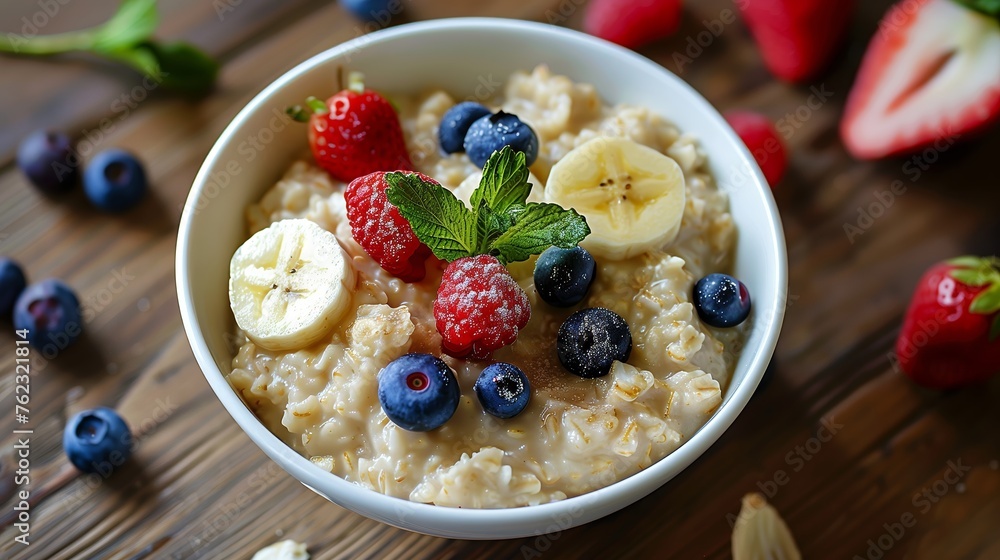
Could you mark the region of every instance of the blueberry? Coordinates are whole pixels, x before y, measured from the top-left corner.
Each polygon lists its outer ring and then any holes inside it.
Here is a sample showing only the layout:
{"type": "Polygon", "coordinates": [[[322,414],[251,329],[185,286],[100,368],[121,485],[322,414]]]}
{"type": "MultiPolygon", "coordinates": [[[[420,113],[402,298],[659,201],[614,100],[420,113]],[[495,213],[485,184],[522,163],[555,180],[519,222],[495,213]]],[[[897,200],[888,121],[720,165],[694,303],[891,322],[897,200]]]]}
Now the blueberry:
{"type": "Polygon", "coordinates": [[[356,17],[364,22],[376,23],[383,27],[389,24],[393,16],[398,15],[402,10],[402,3],[397,0],[341,0],[342,6],[356,17]]]}
{"type": "Polygon", "coordinates": [[[20,266],[12,260],[5,258],[0,258],[0,315],[6,317],[10,317],[17,299],[26,287],[26,278],[20,266]]]}
{"type": "Polygon", "coordinates": [[[570,372],[583,378],[595,378],[608,374],[614,361],[626,362],[632,349],[632,339],[629,327],[623,318],[614,312],[605,308],[587,308],[574,313],[564,321],[557,334],[557,351],[560,362],[570,372]]]}
{"type": "Polygon", "coordinates": [[[743,283],[729,275],[718,273],[712,273],[697,282],[694,288],[693,303],[701,320],[711,326],[719,328],[733,327],[743,322],[748,318],[751,308],[751,303],[749,291],[743,283]]]}
{"type": "Polygon", "coordinates": [[[551,305],[559,307],[570,307],[582,301],[586,295],[594,279],[596,272],[596,262],[587,250],[578,246],[568,249],[553,246],[543,252],[537,259],[534,270],[534,285],[541,299],[551,305]]]}
{"type": "Polygon", "coordinates": [[[110,212],[123,212],[133,207],[140,202],[148,189],[146,175],[140,162],[131,154],[123,150],[110,149],[96,155],[84,171],[83,184],[85,192],[92,203],[100,209],[110,212]]]}
{"type": "Polygon", "coordinates": [[[445,114],[440,124],[438,134],[440,146],[445,153],[450,154],[464,151],[464,140],[471,125],[477,120],[492,113],[488,108],[478,103],[472,102],[462,102],[449,109],[445,114]]]}
{"type": "Polygon", "coordinates": [[[527,406],[530,395],[530,385],[527,377],[522,370],[512,364],[504,363],[495,363],[486,367],[481,373],[474,386],[475,391],[484,410],[493,416],[506,419],[516,416],[527,406]]]}
{"type": "Polygon", "coordinates": [[[460,398],[460,389],[454,373],[444,361],[433,355],[418,353],[410,353],[391,361],[378,375],[378,396],[383,410],[393,422],[402,428],[411,431],[428,431],[438,428],[450,419],[457,408],[460,398]]]}
{"type": "Polygon", "coordinates": [[[71,140],[65,134],[51,131],[40,130],[33,133],[24,140],[19,147],[17,155],[18,166],[35,186],[44,193],[51,195],[57,195],[70,191],[76,183],[79,175],[77,162],[73,153],[71,140]]]}
{"type": "Polygon", "coordinates": [[[493,152],[509,145],[514,149],[525,153],[527,166],[533,164],[537,157],[539,148],[539,142],[536,133],[515,115],[500,111],[495,114],[482,117],[474,122],[470,127],[464,139],[464,147],[471,161],[482,168],[493,152]]]}
{"type": "Polygon", "coordinates": [[[53,345],[56,351],[64,349],[78,338],[82,329],[82,319],[79,301],[71,289],[59,280],[47,279],[27,287],[16,300],[13,317],[15,330],[28,330],[27,341],[36,348],[43,349],[53,345]]]}
{"type": "Polygon", "coordinates": [[[63,439],[63,448],[70,462],[79,470],[86,473],[96,473],[106,477],[116,468],[122,465],[131,455],[133,438],[125,421],[112,409],[102,407],[78,413],[70,419],[64,430],[63,439]]]}

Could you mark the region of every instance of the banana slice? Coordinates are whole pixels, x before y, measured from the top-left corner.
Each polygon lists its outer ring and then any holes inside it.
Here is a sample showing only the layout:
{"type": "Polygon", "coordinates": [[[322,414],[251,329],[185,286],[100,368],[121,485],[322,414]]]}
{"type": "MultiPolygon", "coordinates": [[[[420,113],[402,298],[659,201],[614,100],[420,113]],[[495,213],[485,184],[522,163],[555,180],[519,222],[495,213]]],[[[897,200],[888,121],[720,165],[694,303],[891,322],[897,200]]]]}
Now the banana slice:
{"type": "MultiPolygon", "coordinates": [[[[457,187],[453,191],[457,198],[463,201],[469,207],[472,194],[479,185],[482,178],[482,171],[478,171],[471,174],[457,187]]],[[[528,202],[544,202],[544,184],[533,174],[529,171],[528,178],[528,182],[532,184],[532,188],[527,199],[528,202]]]]}
{"type": "Polygon", "coordinates": [[[679,230],[685,206],[685,184],[682,170],[675,160],[653,149],[624,138],[597,138],[587,142],[568,153],[553,166],[544,193],[547,201],[575,209],[586,218],[592,232],[581,244],[596,256],[612,259],[624,259],[668,244],[675,238],[679,230]]]}
{"type": "Polygon", "coordinates": [[[251,236],[233,255],[230,265],[229,298],[238,325],[252,341],[267,350],[280,351],[304,348],[326,337],[348,310],[355,281],[355,272],[348,257],[334,234],[305,219],[289,219],[277,222],[251,236]]]}

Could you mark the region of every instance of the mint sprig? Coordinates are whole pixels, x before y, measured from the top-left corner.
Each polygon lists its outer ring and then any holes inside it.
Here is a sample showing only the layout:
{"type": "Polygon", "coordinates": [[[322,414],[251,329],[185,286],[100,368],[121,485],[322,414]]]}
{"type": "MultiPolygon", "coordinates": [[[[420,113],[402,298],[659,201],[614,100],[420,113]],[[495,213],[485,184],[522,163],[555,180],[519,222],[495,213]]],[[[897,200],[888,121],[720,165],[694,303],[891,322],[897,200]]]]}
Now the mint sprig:
{"type": "Polygon", "coordinates": [[[951,265],[958,267],[949,272],[950,276],[969,287],[987,287],[970,302],[969,310],[971,313],[987,315],[997,313],[992,322],[989,338],[991,341],[1000,337],[1000,259],[993,257],[962,256],[948,261],[951,265]]]}
{"type": "Polygon", "coordinates": [[[185,94],[200,95],[210,90],[218,74],[219,64],[205,53],[193,46],[184,42],[160,43],[151,38],[159,22],[155,0],[123,0],[115,14],[103,24],[92,28],[52,35],[31,36],[12,33],[0,34],[0,52],[18,55],[33,55],[46,56],[78,51],[92,53],[125,64],[146,75],[165,87],[185,94]]]}
{"type": "Polygon", "coordinates": [[[480,254],[491,254],[505,264],[526,260],[552,246],[570,248],[576,245],[590,233],[585,218],[572,209],[565,209],[555,204],[527,202],[531,187],[524,153],[507,146],[491,155],[484,167],[482,180],[469,199],[473,208],[469,209],[448,189],[422,179],[417,174],[402,172],[387,173],[385,178],[390,187],[386,190],[387,198],[409,222],[418,239],[430,248],[437,258],[448,261],[480,254]]]}

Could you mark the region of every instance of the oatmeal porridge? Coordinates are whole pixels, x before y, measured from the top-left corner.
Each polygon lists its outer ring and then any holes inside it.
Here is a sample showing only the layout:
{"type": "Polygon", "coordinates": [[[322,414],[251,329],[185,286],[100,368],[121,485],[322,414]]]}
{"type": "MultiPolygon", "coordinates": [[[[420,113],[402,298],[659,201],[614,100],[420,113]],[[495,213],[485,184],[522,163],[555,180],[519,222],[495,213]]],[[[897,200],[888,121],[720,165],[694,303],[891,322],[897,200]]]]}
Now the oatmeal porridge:
{"type": "MultiPolygon", "coordinates": [[[[612,237],[599,246],[589,237],[580,244],[593,252],[597,270],[582,302],[564,308],[541,300],[533,277],[537,256],[506,265],[530,306],[530,317],[513,342],[496,349],[487,360],[457,358],[444,354],[433,307],[446,263],[431,256],[420,280],[406,281],[384,269],[353,236],[343,184],[312,160],[296,161],[246,214],[250,236],[279,222],[307,220],[334,234],[344,253],[332,272],[345,289],[328,303],[337,321],[304,338],[255,340],[239,330],[240,345],[227,380],[259,418],[274,433],[322,469],[374,491],[415,501],[455,507],[500,508],[546,503],[592,491],[639,472],[678,448],[710,418],[720,404],[747,332],[748,321],[726,329],[708,326],[692,301],[695,283],[706,275],[730,270],[736,234],[726,195],[718,191],[698,141],[643,106],[604,104],[591,85],[575,83],[542,67],[510,76],[499,97],[483,104],[519,118],[537,134],[537,155],[530,167],[528,203],[553,200],[546,186],[560,171],[556,164],[593,140],[624,139],[675,161],[681,181],[678,223],[668,242],[636,252],[613,252],[618,240],[612,237]],[[379,373],[408,352],[440,356],[454,372],[460,392],[453,415],[437,429],[410,432],[389,419],[379,399],[379,373]],[[575,311],[602,307],[623,318],[631,335],[627,359],[614,361],[597,378],[575,376],[564,367],[555,345],[561,326],[575,311]],[[486,413],[473,388],[484,368],[495,361],[515,365],[528,377],[531,394],[524,409],[509,419],[486,413]]],[[[414,169],[434,179],[468,205],[484,172],[464,153],[444,154],[439,147],[439,125],[458,100],[442,90],[413,97],[393,97],[414,169]]],[[[596,230],[596,217],[579,209],[596,230]]],[[[340,251],[325,245],[314,251],[340,251]]]]}

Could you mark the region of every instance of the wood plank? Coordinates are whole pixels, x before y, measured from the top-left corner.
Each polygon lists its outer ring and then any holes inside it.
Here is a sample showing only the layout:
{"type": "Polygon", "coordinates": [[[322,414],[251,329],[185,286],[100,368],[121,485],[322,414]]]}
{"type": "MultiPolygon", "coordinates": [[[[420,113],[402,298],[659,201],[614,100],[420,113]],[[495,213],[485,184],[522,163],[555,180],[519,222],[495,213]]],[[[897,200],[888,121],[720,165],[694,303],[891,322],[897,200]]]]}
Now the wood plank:
{"type": "MultiPolygon", "coordinates": [[[[884,556],[888,558],[995,557],[1000,550],[1000,509],[994,497],[1000,484],[1000,443],[995,436],[1000,382],[982,389],[941,394],[920,390],[893,371],[889,355],[915,277],[932,261],[964,252],[999,252],[1000,227],[993,216],[1000,194],[985,181],[1000,143],[998,131],[948,151],[915,181],[898,160],[861,164],[847,157],[837,140],[836,124],[865,42],[889,1],[862,3],[851,46],[817,87],[833,93],[804,119],[793,116],[814,94],[809,86],[791,87],[772,80],[741,23],[732,23],[688,64],[679,68],[676,57],[732,4],[723,0],[690,3],[680,33],[641,51],[694,85],[721,109],[752,108],[791,123],[792,170],[777,192],[790,254],[790,307],[776,357],[777,375],[770,388],[756,396],[734,426],[692,467],[639,503],[587,526],[538,537],[495,542],[461,542],[408,533],[358,516],[315,496],[267,459],[230,419],[203,380],[180,329],[171,267],[179,209],[200,163],[222,128],[258,89],[301,60],[356,34],[359,26],[334,3],[305,0],[282,3],[246,0],[219,22],[209,2],[164,2],[163,36],[192,39],[225,61],[217,92],[196,102],[154,95],[117,124],[100,144],[127,146],[144,158],[155,194],[133,213],[115,218],[93,212],[79,193],[62,202],[39,197],[9,165],[0,172],[0,252],[24,262],[31,277],[59,276],[73,285],[93,312],[86,339],[50,362],[36,362],[31,415],[37,420],[33,458],[33,544],[28,549],[12,543],[10,471],[13,418],[0,414],[0,557],[9,558],[248,558],[254,550],[283,537],[306,542],[314,558],[627,557],[729,558],[730,516],[746,491],[769,491],[809,558],[865,556],[867,544],[908,511],[918,519],[884,556]],[[116,406],[140,432],[136,458],[124,471],[91,487],[66,464],[59,443],[65,419],[75,411],[97,405],[116,406]],[[850,240],[843,229],[898,179],[908,187],[862,235],[850,240]],[[924,513],[913,497],[943,478],[951,459],[973,468],[924,513]],[[796,450],[812,445],[824,421],[844,426],[806,460],[796,450]],[[784,485],[773,482],[780,471],[789,477],[784,485]]],[[[110,103],[136,76],[75,61],[3,60],[0,109],[0,168],[25,130],[56,123],[70,130],[91,127],[111,111],[110,103]]],[[[410,19],[488,14],[545,21],[561,4],[555,0],[460,2],[429,0],[411,4],[410,19]]],[[[97,6],[71,3],[49,29],[98,21],[112,1],[97,6]]],[[[35,9],[28,4],[0,8],[5,23],[35,9]]],[[[13,363],[11,335],[0,335],[0,363],[13,363]]],[[[13,375],[0,375],[0,403],[11,403],[13,375]]],[[[572,10],[565,23],[579,28],[581,10],[572,10]]]]}

